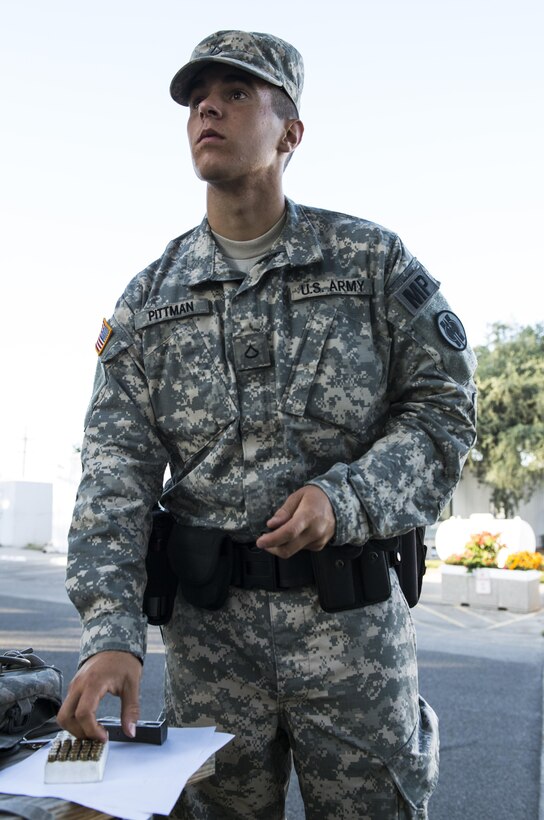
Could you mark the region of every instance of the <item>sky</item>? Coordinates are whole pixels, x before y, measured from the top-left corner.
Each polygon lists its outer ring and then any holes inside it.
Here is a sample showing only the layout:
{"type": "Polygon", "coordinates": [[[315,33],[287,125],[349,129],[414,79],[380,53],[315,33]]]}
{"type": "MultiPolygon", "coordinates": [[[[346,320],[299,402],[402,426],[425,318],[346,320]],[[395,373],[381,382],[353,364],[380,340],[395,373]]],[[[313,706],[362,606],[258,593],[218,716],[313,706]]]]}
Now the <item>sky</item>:
{"type": "Polygon", "coordinates": [[[70,498],[79,472],[74,450],[79,446],[96,363],[94,345],[104,317],[109,317],[128,280],[161,254],[169,240],[198,224],[205,214],[205,189],[193,172],[186,141],[186,109],[174,103],[168,92],[170,80],[200,40],[215,30],[233,28],[271,32],[293,43],[305,57],[306,79],[301,109],[306,134],[285,176],[285,194],[300,203],[354,214],[393,229],[442,285],[443,293],[463,322],[473,345],[482,344],[493,321],[530,325],[544,319],[539,284],[542,278],[541,228],[543,219],[543,4],[537,0],[373,0],[304,1],[213,0],[191,4],[177,0],[0,0],[0,85],[1,333],[0,480],[53,481],[70,498]]]}

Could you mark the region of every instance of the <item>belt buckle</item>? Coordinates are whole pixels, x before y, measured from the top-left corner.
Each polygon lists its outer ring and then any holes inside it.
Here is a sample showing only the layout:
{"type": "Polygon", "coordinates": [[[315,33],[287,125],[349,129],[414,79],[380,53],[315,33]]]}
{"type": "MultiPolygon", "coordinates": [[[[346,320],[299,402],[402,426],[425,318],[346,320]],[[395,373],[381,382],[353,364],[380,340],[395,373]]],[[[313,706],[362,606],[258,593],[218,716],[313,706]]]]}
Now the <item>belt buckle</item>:
{"type": "Polygon", "coordinates": [[[247,552],[262,559],[254,562],[248,559],[244,559],[244,576],[248,581],[251,588],[259,588],[268,591],[278,591],[280,588],[277,562],[278,558],[253,544],[247,547],[247,552]],[[266,570],[265,574],[258,571],[261,567],[266,570]],[[251,569],[258,569],[257,572],[251,572],[251,569]],[[248,573],[245,568],[250,570],[248,573]]]}

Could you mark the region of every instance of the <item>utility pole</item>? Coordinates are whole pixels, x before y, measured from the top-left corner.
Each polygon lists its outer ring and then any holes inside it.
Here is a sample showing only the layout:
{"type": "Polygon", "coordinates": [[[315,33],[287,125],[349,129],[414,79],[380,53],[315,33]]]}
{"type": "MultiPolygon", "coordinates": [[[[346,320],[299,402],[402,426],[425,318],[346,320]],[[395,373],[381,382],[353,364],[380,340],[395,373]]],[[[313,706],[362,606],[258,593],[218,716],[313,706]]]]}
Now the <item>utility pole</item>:
{"type": "Polygon", "coordinates": [[[27,443],[28,441],[27,428],[25,428],[23,439],[23,443],[22,466],[22,478],[24,481],[26,469],[26,463],[27,443]]]}

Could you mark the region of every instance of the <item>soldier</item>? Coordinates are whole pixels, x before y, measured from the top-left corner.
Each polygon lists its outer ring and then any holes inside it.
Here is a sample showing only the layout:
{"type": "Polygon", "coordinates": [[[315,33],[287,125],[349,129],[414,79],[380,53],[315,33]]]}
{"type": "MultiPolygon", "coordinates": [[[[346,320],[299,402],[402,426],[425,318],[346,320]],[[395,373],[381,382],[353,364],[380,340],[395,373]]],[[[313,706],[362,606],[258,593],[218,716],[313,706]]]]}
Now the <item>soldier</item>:
{"type": "Polygon", "coordinates": [[[108,691],[121,697],[122,727],[131,735],[138,715],[138,687],[145,650],[146,621],[142,614],[146,551],[156,499],[177,521],[168,550],[181,583],[170,622],[162,627],[166,653],[166,713],[171,725],[213,725],[236,736],[217,756],[216,775],[184,790],[175,816],[195,818],[281,818],[293,760],[308,818],[423,818],[438,775],[437,716],[419,695],[414,632],[409,610],[387,552],[375,548],[402,533],[435,521],[453,492],[475,433],[474,361],[462,325],[443,298],[437,282],[390,231],[356,217],[299,206],[284,197],[281,175],[304,134],[298,110],[303,82],[303,60],[293,46],[269,34],[221,30],[202,41],[171,82],[172,98],[188,109],[188,138],[196,175],[207,184],[207,216],[199,226],[171,242],[162,256],[131,281],[99,336],[97,377],[85,424],[82,476],[71,529],[67,588],[83,619],[81,665],[59,715],[60,724],[78,736],[104,737],[95,715],[100,698],[108,691]],[[163,489],[166,464],[171,476],[163,489]]]}

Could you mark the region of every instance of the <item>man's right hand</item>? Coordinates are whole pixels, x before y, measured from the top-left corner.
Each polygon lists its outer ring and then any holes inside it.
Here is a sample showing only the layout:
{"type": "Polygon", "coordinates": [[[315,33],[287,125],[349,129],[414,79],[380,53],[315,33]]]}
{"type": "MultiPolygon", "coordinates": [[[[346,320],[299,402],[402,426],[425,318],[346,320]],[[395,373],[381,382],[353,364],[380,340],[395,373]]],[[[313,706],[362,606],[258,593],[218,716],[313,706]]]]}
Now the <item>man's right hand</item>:
{"type": "Polygon", "coordinates": [[[108,692],[121,698],[121,723],[124,733],[131,738],[135,736],[135,726],[139,716],[139,689],[142,672],[142,665],[139,659],[130,653],[119,651],[103,651],[89,658],[81,667],[70,684],[67,695],[57,716],[57,720],[60,726],[79,738],[87,738],[106,741],[108,736],[106,730],[97,722],[96,713],[100,701],[108,692]]]}

